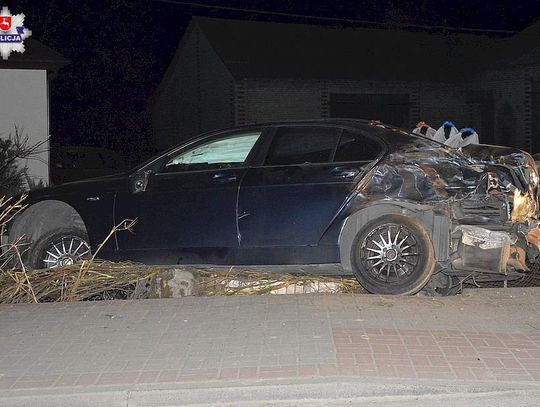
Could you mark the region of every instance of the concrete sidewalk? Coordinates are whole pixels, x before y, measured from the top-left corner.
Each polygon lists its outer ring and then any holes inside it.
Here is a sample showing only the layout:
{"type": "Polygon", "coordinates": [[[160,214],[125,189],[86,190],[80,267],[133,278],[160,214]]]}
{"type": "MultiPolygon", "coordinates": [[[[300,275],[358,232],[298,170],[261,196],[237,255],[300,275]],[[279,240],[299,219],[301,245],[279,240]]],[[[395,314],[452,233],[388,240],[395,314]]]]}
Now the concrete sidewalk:
{"type": "Polygon", "coordinates": [[[471,290],[460,296],[446,298],[377,296],[371,295],[319,295],[188,298],[179,299],[0,306],[0,405],[148,405],[211,404],[220,400],[235,404],[256,405],[263,400],[284,403],[288,393],[296,406],[308,398],[314,406],[329,393],[336,402],[362,399],[369,405],[380,396],[393,396],[404,405],[426,395],[450,395],[456,406],[459,397],[468,402],[473,394],[484,394],[485,399],[519,401],[540,396],[540,288],[515,288],[471,290]]]}

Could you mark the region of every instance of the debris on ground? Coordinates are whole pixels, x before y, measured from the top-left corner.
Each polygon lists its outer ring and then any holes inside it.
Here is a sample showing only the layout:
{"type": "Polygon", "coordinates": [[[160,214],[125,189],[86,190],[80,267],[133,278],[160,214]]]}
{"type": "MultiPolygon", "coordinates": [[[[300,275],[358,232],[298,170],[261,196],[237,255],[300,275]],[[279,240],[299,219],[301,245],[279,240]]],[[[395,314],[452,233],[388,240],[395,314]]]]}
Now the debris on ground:
{"type": "Polygon", "coordinates": [[[201,279],[200,288],[207,295],[243,295],[266,294],[294,294],[317,293],[352,293],[365,292],[355,278],[303,275],[257,272],[231,268],[226,273],[209,270],[200,270],[198,273],[201,279]]]}
{"type": "Polygon", "coordinates": [[[329,277],[270,273],[249,271],[233,268],[226,270],[221,269],[192,267],[167,267],[147,266],[129,262],[119,263],[98,260],[94,260],[91,264],[85,263],[52,269],[18,271],[10,270],[0,273],[0,303],[49,302],[149,298],[174,298],[194,295],[203,296],[320,293],[350,293],[365,292],[354,278],[329,277]]]}

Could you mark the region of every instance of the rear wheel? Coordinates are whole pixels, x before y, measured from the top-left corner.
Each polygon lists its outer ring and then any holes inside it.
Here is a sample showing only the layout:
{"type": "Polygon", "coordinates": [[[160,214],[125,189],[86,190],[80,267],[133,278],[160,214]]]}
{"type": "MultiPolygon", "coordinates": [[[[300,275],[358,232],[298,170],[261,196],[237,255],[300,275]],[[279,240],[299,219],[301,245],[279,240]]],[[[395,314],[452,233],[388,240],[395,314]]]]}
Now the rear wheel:
{"type": "Polygon", "coordinates": [[[368,223],[357,235],[353,244],[351,256],[353,271],[362,286],[372,293],[383,294],[414,294],[421,290],[429,280],[435,268],[435,259],[433,245],[427,232],[419,221],[402,215],[385,215],[368,223]]]}
{"type": "Polygon", "coordinates": [[[87,235],[83,230],[74,227],[53,230],[41,237],[34,243],[30,249],[28,258],[29,264],[32,268],[54,268],[71,265],[84,259],[90,258],[91,254],[87,235]]]}

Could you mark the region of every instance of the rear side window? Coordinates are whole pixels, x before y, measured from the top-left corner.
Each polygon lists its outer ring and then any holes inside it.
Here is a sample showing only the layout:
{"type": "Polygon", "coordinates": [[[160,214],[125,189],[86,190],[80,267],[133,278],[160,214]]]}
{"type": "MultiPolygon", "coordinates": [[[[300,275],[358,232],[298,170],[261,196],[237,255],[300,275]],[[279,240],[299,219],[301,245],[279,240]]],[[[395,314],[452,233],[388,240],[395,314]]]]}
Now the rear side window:
{"type": "Polygon", "coordinates": [[[334,162],[361,161],[371,161],[376,159],[382,151],[382,146],[374,140],[360,134],[356,134],[348,131],[344,131],[335,154],[334,162]]]}
{"type": "Polygon", "coordinates": [[[267,157],[265,161],[265,165],[287,165],[330,162],[338,142],[341,131],[341,129],[324,127],[289,127],[285,128],[279,128],[275,135],[267,157]]]}

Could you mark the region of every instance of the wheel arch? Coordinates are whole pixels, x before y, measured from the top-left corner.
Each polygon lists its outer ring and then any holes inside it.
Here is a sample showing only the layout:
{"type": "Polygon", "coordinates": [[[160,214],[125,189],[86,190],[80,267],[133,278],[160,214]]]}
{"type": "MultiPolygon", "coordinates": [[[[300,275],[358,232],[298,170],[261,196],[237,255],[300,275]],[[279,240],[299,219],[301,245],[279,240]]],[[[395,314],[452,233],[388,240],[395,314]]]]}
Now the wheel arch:
{"type": "Polygon", "coordinates": [[[35,203],[24,210],[23,213],[15,218],[12,225],[9,230],[9,243],[24,235],[26,241],[30,243],[34,242],[45,234],[57,228],[69,226],[75,226],[79,227],[87,234],[86,225],[78,212],[70,205],[65,202],[58,200],[46,200],[35,203]]]}
{"type": "Polygon", "coordinates": [[[348,271],[352,271],[351,252],[355,237],[369,221],[380,217],[384,215],[397,214],[411,217],[420,221],[427,231],[431,238],[434,248],[436,261],[445,261],[449,259],[450,253],[450,242],[451,220],[446,216],[436,214],[431,206],[404,202],[385,202],[368,206],[348,216],[344,223],[339,236],[339,247],[341,263],[343,268],[348,271]]]}

